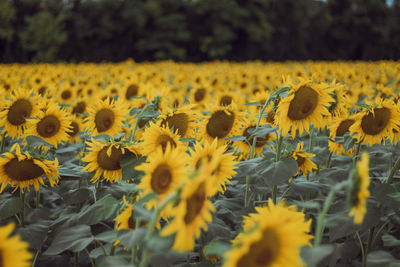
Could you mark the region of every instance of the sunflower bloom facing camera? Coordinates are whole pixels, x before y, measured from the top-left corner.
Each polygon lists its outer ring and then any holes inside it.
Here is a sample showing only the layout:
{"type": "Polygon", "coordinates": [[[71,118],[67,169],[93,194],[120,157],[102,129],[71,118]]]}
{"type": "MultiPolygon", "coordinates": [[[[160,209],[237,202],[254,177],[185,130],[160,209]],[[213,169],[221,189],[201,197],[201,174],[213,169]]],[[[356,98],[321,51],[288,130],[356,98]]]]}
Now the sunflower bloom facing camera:
{"type": "Polygon", "coordinates": [[[331,116],[328,108],[333,99],[330,95],[331,89],[326,89],[321,85],[312,85],[310,80],[306,80],[296,85],[290,85],[291,89],[288,97],[282,98],[278,106],[275,119],[277,124],[282,132],[283,137],[290,132],[293,138],[296,134],[296,130],[300,136],[304,132],[309,132],[311,123],[316,128],[324,126],[324,116],[331,116]]]}
{"type": "Polygon", "coordinates": [[[16,226],[12,223],[5,226],[0,227],[0,267],[30,267],[32,263],[31,262],[33,256],[29,251],[29,244],[21,240],[19,235],[10,236],[16,226]]]}
{"type": "Polygon", "coordinates": [[[46,176],[49,182],[52,187],[58,183],[59,175],[58,168],[59,166],[57,158],[53,161],[34,158],[28,153],[21,152],[20,148],[17,144],[15,147],[15,152],[7,152],[2,154],[3,157],[0,157],[0,184],[1,182],[0,194],[5,189],[8,183],[15,188],[14,191],[20,188],[23,194],[25,187],[29,190],[29,186],[34,185],[35,190],[38,191],[40,184],[44,185],[43,177],[46,176]]]}
{"type": "Polygon", "coordinates": [[[311,224],[311,220],[305,221],[304,213],[296,211],[296,207],[292,206],[286,207],[281,201],[278,205],[274,205],[270,199],[267,207],[256,207],[256,213],[251,214],[247,217],[245,217],[243,226],[244,232],[240,233],[233,241],[233,248],[225,254],[225,261],[222,267],[245,267],[249,266],[260,267],[268,266],[272,267],[289,266],[304,266],[300,258],[300,249],[304,246],[310,245],[309,241],[312,237],[309,233],[311,224]]]}
{"type": "Polygon", "coordinates": [[[367,210],[366,207],[366,199],[370,196],[369,187],[370,182],[369,171],[369,155],[365,151],[362,155],[361,160],[357,162],[355,170],[351,173],[351,185],[349,193],[349,200],[351,209],[348,215],[350,216],[354,216],[354,224],[360,224],[363,222],[364,216],[367,210]]]}

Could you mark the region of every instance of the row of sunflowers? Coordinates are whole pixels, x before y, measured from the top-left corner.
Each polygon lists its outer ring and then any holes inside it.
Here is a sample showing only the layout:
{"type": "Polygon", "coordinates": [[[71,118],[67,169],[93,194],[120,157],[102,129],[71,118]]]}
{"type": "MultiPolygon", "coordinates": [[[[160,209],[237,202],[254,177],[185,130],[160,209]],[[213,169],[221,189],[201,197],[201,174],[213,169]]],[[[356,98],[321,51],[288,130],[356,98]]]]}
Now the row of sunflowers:
{"type": "Polygon", "coordinates": [[[0,65],[0,94],[3,98],[0,111],[1,142],[0,175],[0,237],[0,267],[46,266],[52,264],[63,266],[282,266],[397,266],[400,262],[400,175],[400,153],[397,148],[400,137],[400,64],[396,62],[298,62],[276,63],[250,62],[241,63],[215,62],[198,64],[166,62],[150,63],[137,63],[130,61],[112,64],[0,65]]]}

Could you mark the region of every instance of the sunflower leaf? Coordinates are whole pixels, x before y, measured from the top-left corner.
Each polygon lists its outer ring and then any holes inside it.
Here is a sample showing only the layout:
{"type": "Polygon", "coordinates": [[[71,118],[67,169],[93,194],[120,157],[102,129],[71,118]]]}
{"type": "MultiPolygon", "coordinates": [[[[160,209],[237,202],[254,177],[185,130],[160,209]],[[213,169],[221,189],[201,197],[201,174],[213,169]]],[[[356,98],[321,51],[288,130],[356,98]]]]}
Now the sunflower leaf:
{"type": "Polygon", "coordinates": [[[30,135],[25,138],[29,146],[39,146],[44,145],[48,147],[53,147],[55,146],[51,144],[42,139],[41,137],[33,135],[30,135]]]}
{"type": "Polygon", "coordinates": [[[385,266],[392,267],[396,267],[400,266],[400,260],[397,259],[392,256],[389,252],[385,251],[373,251],[368,254],[367,259],[367,266],[370,267],[378,267],[385,266]]]}
{"type": "Polygon", "coordinates": [[[216,240],[214,240],[204,247],[203,252],[205,256],[221,256],[221,257],[230,249],[230,245],[216,240]]]}
{"type": "Polygon", "coordinates": [[[319,245],[321,246],[313,247],[304,247],[301,251],[301,256],[304,261],[309,267],[318,266],[319,266],[318,263],[322,261],[325,258],[333,253],[335,247],[332,245],[319,245]]]}
{"type": "Polygon", "coordinates": [[[235,141],[241,141],[246,140],[246,137],[242,136],[231,136],[233,137],[223,138],[224,140],[235,141]]]}
{"type": "Polygon", "coordinates": [[[8,198],[10,199],[3,200],[0,204],[0,221],[13,216],[22,211],[22,202],[20,198],[8,198]]]}
{"type": "Polygon", "coordinates": [[[142,243],[146,234],[148,228],[140,227],[134,230],[124,229],[119,231],[118,234],[117,238],[125,248],[130,249],[142,243]]]}
{"type": "Polygon", "coordinates": [[[382,241],[384,242],[384,246],[387,247],[395,247],[399,246],[400,248],[400,240],[391,235],[387,234],[386,234],[382,236],[382,241]]]}
{"type": "Polygon", "coordinates": [[[94,238],[91,232],[90,226],[86,225],[75,225],[63,230],[59,232],[56,236],[48,249],[44,253],[44,255],[57,255],[67,250],[70,250],[74,252],[79,252],[86,248],[94,239],[94,238]]]}
{"type": "Polygon", "coordinates": [[[269,186],[278,185],[280,185],[288,182],[289,178],[290,178],[294,175],[295,175],[298,170],[298,166],[296,161],[292,158],[285,158],[277,162],[274,162],[267,167],[266,169],[262,170],[259,174],[262,178],[265,184],[269,186]]]}

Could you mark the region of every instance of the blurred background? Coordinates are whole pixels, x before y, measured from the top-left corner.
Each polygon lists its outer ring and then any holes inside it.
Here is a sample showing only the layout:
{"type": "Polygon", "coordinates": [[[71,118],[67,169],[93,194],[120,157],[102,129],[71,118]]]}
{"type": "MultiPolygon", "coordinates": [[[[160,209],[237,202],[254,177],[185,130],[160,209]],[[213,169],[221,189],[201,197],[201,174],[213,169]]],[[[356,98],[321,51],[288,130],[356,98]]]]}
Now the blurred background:
{"type": "Polygon", "coordinates": [[[136,61],[164,60],[169,59],[180,61],[202,61],[222,59],[239,61],[250,60],[365,60],[400,59],[400,0],[330,0],[326,1],[308,0],[102,0],[0,0],[0,62],[42,62],[121,61],[131,57],[136,61]]]}

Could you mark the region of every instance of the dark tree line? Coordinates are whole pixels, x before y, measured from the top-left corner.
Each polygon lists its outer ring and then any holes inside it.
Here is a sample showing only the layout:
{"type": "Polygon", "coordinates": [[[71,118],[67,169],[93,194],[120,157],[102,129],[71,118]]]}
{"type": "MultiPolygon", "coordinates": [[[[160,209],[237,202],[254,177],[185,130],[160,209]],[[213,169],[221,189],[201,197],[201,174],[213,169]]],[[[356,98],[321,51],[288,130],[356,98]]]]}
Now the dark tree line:
{"type": "Polygon", "coordinates": [[[201,61],[218,59],[241,60],[259,59],[264,60],[363,60],[400,59],[400,0],[394,0],[389,4],[384,0],[330,0],[326,1],[306,0],[0,0],[0,62],[61,61],[120,61],[130,57],[138,61],[171,59],[181,61],[201,61]]]}

